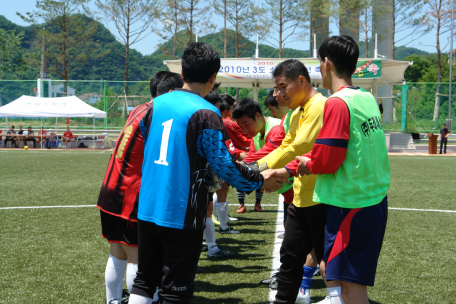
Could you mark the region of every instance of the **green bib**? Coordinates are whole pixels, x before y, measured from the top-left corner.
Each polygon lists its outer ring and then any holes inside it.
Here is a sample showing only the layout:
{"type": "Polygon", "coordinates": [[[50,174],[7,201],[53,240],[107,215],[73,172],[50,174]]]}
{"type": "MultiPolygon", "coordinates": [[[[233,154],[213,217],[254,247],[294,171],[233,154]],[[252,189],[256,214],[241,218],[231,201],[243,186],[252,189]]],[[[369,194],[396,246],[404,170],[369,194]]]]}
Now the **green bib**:
{"type": "Polygon", "coordinates": [[[362,89],[345,88],[328,97],[338,97],[346,103],[350,113],[350,132],[345,161],[334,174],[322,174],[318,175],[313,197],[313,201],[343,208],[359,208],[368,207],[380,203],[386,195],[390,184],[390,168],[381,117],[377,104],[373,95],[362,89]]]}
{"type": "MultiPolygon", "coordinates": [[[[253,139],[256,151],[260,150],[265,144],[265,141],[270,130],[274,127],[280,125],[281,121],[280,119],[272,118],[273,117],[268,117],[265,128],[265,133],[263,137],[263,139],[261,139],[261,135],[259,132],[253,139]]],[[[286,182],[278,191],[279,194],[283,193],[287,191],[293,187],[292,183],[291,185],[287,183],[286,182]]],[[[289,118],[291,112],[292,112],[291,110],[287,117],[288,119],[288,126],[289,124],[289,118]]],[[[293,178],[288,179],[292,181],[293,181],[293,178]]]]}
{"type": "Polygon", "coordinates": [[[293,110],[290,110],[287,114],[283,124],[284,132],[285,130],[285,136],[288,132],[290,123],[290,119],[293,112],[293,110]]]}
{"type": "Polygon", "coordinates": [[[264,138],[261,138],[261,134],[259,132],[253,139],[256,151],[260,150],[265,144],[265,141],[270,130],[274,127],[280,125],[281,121],[281,120],[275,118],[269,117],[268,116],[268,120],[266,122],[265,129],[265,133],[263,137],[264,138]]]}

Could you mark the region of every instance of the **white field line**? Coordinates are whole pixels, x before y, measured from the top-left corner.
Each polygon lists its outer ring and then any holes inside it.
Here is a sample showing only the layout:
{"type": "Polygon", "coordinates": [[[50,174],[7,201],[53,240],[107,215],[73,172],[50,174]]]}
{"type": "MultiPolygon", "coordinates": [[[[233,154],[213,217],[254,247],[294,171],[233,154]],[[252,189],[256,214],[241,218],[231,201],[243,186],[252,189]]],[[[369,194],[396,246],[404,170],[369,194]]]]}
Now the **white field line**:
{"type": "MultiPolygon", "coordinates": [[[[278,211],[277,216],[275,236],[274,242],[274,246],[272,256],[272,262],[271,275],[275,273],[280,266],[280,248],[282,244],[282,239],[278,238],[279,234],[284,233],[283,220],[284,215],[283,202],[283,196],[279,195],[278,211]]],[[[270,288],[269,297],[269,304],[274,302],[277,291],[270,288]]]]}
{"type": "Polygon", "coordinates": [[[96,205],[69,205],[67,206],[35,206],[17,207],[1,207],[0,210],[21,209],[37,209],[56,208],[71,208],[90,207],[96,207],[96,205]]]}

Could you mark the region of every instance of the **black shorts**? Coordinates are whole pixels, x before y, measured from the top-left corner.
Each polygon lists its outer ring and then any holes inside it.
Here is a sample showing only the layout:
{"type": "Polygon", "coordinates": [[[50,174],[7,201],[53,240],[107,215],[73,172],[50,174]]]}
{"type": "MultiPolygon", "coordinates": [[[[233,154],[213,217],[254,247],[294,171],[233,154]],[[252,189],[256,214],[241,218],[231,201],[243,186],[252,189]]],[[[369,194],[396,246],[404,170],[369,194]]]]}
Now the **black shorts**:
{"type": "Polygon", "coordinates": [[[138,251],[138,270],[131,293],[152,298],[158,286],[161,290],[160,295],[164,304],[175,303],[183,304],[191,302],[193,295],[195,274],[201,250],[201,243],[203,239],[203,230],[184,230],[159,226],[153,223],[139,220],[138,225],[139,244],[138,251]]]}
{"type": "Polygon", "coordinates": [[[137,222],[127,220],[117,216],[115,216],[100,210],[101,221],[102,231],[102,236],[107,239],[109,243],[121,243],[130,246],[137,247],[138,243],[137,222]]]}

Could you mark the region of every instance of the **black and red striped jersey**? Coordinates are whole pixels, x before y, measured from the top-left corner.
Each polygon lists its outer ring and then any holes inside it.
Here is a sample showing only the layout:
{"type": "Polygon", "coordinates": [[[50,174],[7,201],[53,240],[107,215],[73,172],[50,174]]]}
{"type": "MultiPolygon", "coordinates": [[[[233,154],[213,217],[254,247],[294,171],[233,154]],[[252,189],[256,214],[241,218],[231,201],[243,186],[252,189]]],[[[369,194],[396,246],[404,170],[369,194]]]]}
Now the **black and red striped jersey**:
{"type": "Polygon", "coordinates": [[[143,137],[139,127],[142,118],[150,106],[150,102],[136,107],[131,111],[126,124],[115,145],[109,163],[100,192],[97,207],[105,212],[128,220],[137,221],[138,200],[140,189],[144,149],[143,137]]]}

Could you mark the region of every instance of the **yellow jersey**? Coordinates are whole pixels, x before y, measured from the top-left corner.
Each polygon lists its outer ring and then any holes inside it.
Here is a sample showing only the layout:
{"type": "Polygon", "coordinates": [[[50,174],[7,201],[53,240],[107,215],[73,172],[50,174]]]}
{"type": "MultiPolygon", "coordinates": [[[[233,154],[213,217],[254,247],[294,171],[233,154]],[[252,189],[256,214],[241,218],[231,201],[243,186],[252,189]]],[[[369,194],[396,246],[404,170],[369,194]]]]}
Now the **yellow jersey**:
{"type": "MultiPolygon", "coordinates": [[[[322,125],[324,106],[327,99],[319,92],[311,98],[305,105],[294,110],[290,119],[289,130],[282,142],[281,146],[257,162],[260,165],[266,162],[269,169],[278,169],[283,167],[289,163],[295,160],[296,156],[301,156],[311,151],[316,140],[322,125]]],[[[294,194],[293,204],[297,207],[309,207],[318,204],[313,201],[313,193],[317,178],[317,175],[306,175],[295,178],[293,186],[294,194]]]]}

